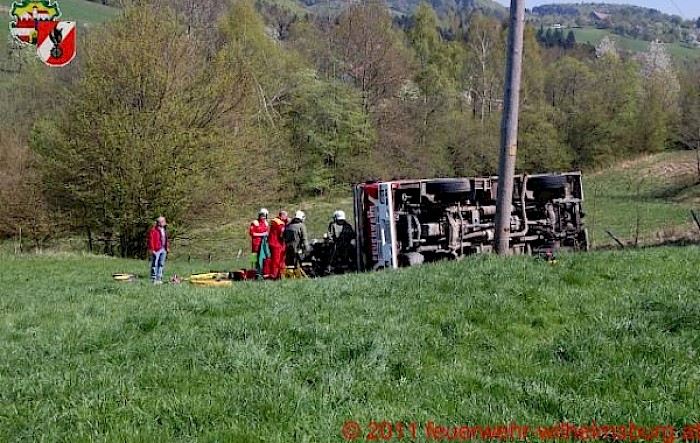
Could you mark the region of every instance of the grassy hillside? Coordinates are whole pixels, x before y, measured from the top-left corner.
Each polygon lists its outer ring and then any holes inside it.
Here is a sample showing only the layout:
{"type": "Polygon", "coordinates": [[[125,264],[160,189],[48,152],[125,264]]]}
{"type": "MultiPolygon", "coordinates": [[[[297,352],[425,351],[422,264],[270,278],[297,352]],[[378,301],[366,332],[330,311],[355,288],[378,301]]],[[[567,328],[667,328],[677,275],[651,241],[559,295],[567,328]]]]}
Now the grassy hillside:
{"type": "Polygon", "coordinates": [[[639,226],[639,243],[644,244],[654,244],[690,236],[698,236],[698,231],[692,220],[689,210],[693,209],[700,214],[700,188],[696,153],[692,151],[676,151],[640,158],[596,173],[584,175],[586,221],[594,243],[597,247],[615,243],[604,231],[610,230],[618,237],[632,243],[637,235],[637,226],[639,226]]]}
{"type": "MultiPolygon", "coordinates": [[[[118,13],[117,9],[93,2],[82,0],[60,0],[59,3],[62,13],[61,20],[74,20],[80,23],[92,25],[101,23],[118,13]]],[[[9,32],[9,23],[11,19],[9,15],[10,9],[9,4],[0,6],[0,31],[4,34],[9,32]]]]}
{"type": "MultiPolygon", "coordinates": [[[[426,442],[425,423],[432,420],[442,425],[499,425],[513,421],[534,428],[567,420],[576,424],[671,425],[677,428],[696,420],[700,404],[697,355],[700,350],[700,296],[697,291],[698,247],[566,255],[554,266],[525,256],[506,261],[485,256],[463,261],[390,272],[345,276],[306,282],[242,283],[230,288],[193,288],[185,284],[154,287],[143,283],[116,283],[109,278],[114,271],[143,271],[145,263],[79,255],[0,257],[0,379],[0,441],[122,441],[341,442],[341,427],[348,421],[357,421],[366,437],[369,421],[415,422],[419,433],[409,441],[426,442]]],[[[174,264],[167,273],[192,271],[191,265],[174,264]]]]}
{"type": "MultiPolygon", "coordinates": [[[[589,43],[593,45],[597,44],[603,37],[607,36],[617,42],[621,49],[633,52],[642,52],[647,50],[650,43],[645,41],[617,35],[605,29],[589,28],[581,28],[579,29],[573,29],[577,42],[582,43],[589,43]]],[[[678,43],[667,44],[668,51],[673,55],[679,58],[692,59],[700,57],[700,49],[695,49],[683,46],[678,43]]]]}

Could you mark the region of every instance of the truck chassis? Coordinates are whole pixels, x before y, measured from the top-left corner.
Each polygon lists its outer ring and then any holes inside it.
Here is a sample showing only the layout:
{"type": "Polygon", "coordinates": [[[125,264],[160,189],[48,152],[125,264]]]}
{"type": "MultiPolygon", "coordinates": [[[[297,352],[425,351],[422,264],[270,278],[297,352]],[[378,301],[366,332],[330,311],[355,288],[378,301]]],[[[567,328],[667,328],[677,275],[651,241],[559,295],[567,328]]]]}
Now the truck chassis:
{"type": "MultiPolygon", "coordinates": [[[[358,271],[409,266],[444,259],[457,259],[470,254],[492,252],[494,247],[497,187],[498,177],[488,177],[410,180],[359,183],[353,186],[358,271]]],[[[509,247],[513,253],[540,253],[557,250],[588,250],[588,236],[584,224],[582,177],[580,171],[556,174],[517,175],[514,182],[509,247]]]]}

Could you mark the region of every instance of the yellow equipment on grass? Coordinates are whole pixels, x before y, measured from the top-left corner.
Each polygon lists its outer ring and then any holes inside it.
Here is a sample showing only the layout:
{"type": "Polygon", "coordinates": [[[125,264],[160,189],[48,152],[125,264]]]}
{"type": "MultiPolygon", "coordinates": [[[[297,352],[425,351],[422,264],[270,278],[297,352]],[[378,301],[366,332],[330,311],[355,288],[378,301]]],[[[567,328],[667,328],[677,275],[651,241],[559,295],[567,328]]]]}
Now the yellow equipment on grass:
{"type": "Polygon", "coordinates": [[[210,273],[194,274],[184,279],[196,286],[229,286],[233,283],[228,272],[211,272],[210,273]]]}
{"type": "Polygon", "coordinates": [[[227,286],[231,286],[234,280],[217,280],[211,279],[209,280],[190,280],[190,283],[196,286],[205,286],[214,287],[227,286]]]}
{"type": "Polygon", "coordinates": [[[124,281],[128,282],[135,281],[138,277],[134,274],[127,274],[120,273],[116,274],[113,274],[113,279],[117,281],[124,281]]]}
{"type": "Polygon", "coordinates": [[[309,278],[306,272],[301,267],[287,266],[284,273],[283,278],[288,279],[307,279],[309,278]]]}
{"type": "Polygon", "coordinates": [[[229,272],[209,272],[211,273],[194,274],[184,279],[191,282],[194,281],[220,280],[229,279],[229,272]]]}

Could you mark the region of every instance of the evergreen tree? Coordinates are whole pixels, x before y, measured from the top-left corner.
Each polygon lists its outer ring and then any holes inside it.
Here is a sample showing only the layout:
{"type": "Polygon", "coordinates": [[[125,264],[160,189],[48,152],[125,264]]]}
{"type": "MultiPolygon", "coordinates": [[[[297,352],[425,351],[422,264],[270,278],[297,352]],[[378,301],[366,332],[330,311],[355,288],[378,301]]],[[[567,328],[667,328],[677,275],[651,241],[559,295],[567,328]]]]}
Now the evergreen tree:
{"type": "Polygon", "coordinates": [[[556,38],[554,33],[551,28],[548,28],[545,33],[545,42],[547,47],[554,47],[556,44],[556,38]]]}
{"type": "Polygon", "coordinates": [[[571,30],[569,30],[566,39],[564,48],[569,49],[574,48],[576,44],[576,40],[574,32],[571,30]]]}
{"type": "Polygon", "coordinates": [[[543,25],[540,25],[540,26],[537,32],[537,41],[542,44],[543,44],[546,42],[545,37],[545,33],[543,25]]]}

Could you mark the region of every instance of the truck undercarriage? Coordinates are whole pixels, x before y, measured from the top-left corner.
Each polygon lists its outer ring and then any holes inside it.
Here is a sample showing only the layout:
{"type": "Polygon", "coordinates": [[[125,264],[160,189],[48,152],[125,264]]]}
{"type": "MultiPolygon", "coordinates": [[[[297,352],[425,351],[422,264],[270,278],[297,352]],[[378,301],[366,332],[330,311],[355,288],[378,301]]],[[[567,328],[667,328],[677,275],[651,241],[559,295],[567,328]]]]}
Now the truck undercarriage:
{"type": "MultiPolygon", "coordinates": [[[[470,254],[493,251],[495,231],[497,177],[409,180],[356,184],[354,190],[355,223],[358,242],[357,255],[358,269],[363,270],[389,267],[408,266],[441,259],[454,259],[470,254]]],[[[580,171],[571,173],[526,175],[515,177],[510,224],[510,247],[513,253],[537,253],[549,250],[586,250],[588,246],[587,233],[583,226],[583,192],[580,171]]]]}

